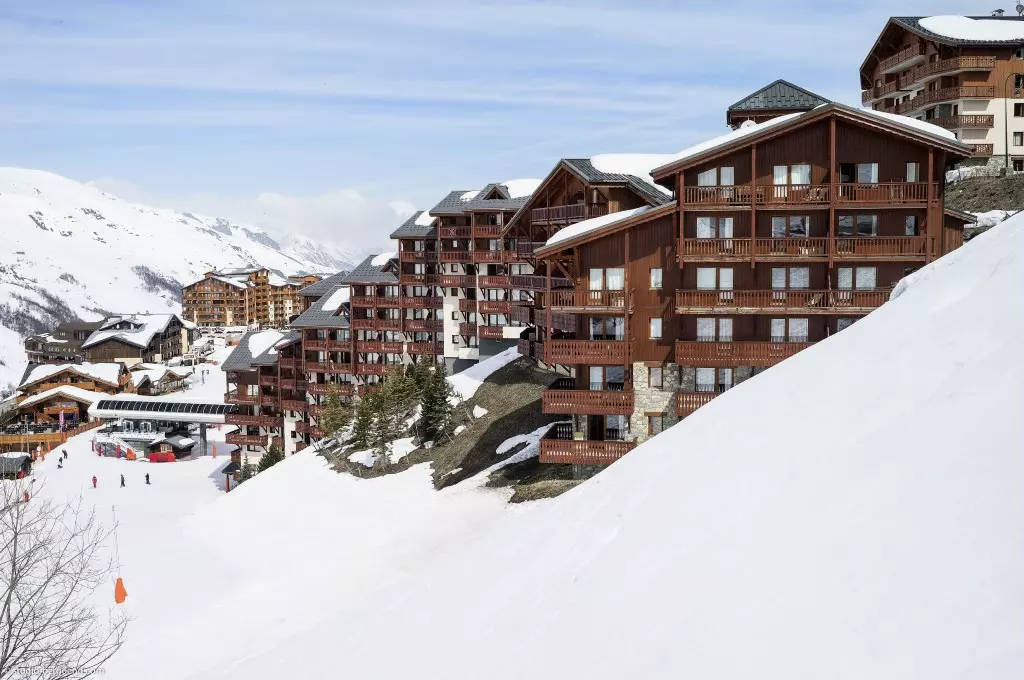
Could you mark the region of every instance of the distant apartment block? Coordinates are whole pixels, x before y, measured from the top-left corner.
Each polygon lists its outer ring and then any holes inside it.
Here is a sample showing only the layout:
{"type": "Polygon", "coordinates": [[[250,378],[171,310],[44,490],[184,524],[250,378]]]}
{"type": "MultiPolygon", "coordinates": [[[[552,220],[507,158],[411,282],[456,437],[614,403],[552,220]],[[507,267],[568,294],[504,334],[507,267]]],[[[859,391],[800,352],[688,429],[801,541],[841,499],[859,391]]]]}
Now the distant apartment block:
{"type": "Polygon", "coordinates": [[[215,272],[207,272],[203,279],[183,287],[182,296],[183,316],[191,322],[203,327],[220,326],[241,326],[282,327],[303,311],[301,298],[297,291],[321,279],[314,275],[291,276],[286,279],[264,268],[243,268],[215,272]]]}

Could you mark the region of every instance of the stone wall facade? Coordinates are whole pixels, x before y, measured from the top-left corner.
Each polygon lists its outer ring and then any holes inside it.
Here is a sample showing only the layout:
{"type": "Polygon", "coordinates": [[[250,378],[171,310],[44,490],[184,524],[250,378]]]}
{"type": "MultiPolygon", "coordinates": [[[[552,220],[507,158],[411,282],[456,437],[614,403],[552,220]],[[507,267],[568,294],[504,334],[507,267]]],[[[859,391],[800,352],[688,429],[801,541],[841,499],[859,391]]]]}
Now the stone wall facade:
{"type": "Polygon", "coordinates": [[[648,414],[659,413],[664,414],[664,427],[667,428],[675,424],[679,420],[675,412],[675,393],[681,390],[680,382],[681,372],[677,364],[669,363],[663,364],[663,388],[651,387],[649,383],[649,369],[643,362],[635,362],[632,367],[634,399],[634,411],[630,418],[630,433],[632,438],[639,442],[645,441],[648,437],[648,414]]]}

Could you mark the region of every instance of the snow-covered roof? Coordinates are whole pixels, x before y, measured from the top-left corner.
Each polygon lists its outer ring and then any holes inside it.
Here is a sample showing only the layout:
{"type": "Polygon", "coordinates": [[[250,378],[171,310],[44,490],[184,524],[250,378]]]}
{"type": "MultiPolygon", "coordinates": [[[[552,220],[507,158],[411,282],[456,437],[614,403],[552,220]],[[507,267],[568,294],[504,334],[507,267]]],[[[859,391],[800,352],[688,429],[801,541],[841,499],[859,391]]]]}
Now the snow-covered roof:
{"type": "Polygon", "coordinates": [[[351,290],[349,286],[342,286],[337,289],[324,300],[321,306],[321,310],[328,312],[336,312],[343,304],[349,300],[351,290]]]}
{"type": "Polygon", "coordinates": [[[671,191],[656,184],[650,174],[653,169],[670,162],[675,159],[672,154],[639,154],[617,153],[615,154],[601,154],[591,157],[590,161],[594,168],[601,172],[611,174],[630,175],[640,179],[666,194],[671,194],[671,191]]]}
{"type": "Polygon", "coordinates": [[[745,123],[739,128],[722,135],[691,146],[670,157],[661,164],[662,166],[696,156],[718,147],[726,145],[748,136],[790,121],[805,114],[800,112],[776,117],[760,123],[745,123]]]}
{"type": "Polygon", "coordinates": [[[156,334],[161,333],[166,329],[173,319],[178,318],[175,314],[134,314],[130,315],[112,317],[105,320],[100,330],[93,332],[83,345],[84,349],[112,339],[117,339],[126,343],[145,348],[156,334]],[[122,329],[111,328],[122,322],[130,322],[138,328],[122,329]]]}
{"type": "Polygon", "coordinates": [[[70,370],[84,377],[92,378],[113,385],[118,385],[121,372],[124,368],[121,363],[85,363],[77,364],[69,363],[67,364],[44,364],[33,367],[22,382],[22,387],[46,379],[62,372],[70,370]]]}
{"type": "Polygon", "coordinates": [[[534,178],[521,178],[517,179],[507,180],[502,183],[508,191],[509,197],[513,199],[527,197],[533,194],[540,184],[542,180],[534,178]]]}
{"type": "Polygon", "coordinates": [[[954,133],[936,125],[907,116],[892,114],[885,112],[865,108],[858,111],[905,127],[913,128],[917,130],[931,135],[945,138],[951,140],[956,141],[957,139],[954,133]]]}
{"type": "Polygon", "coordinates": [[[62,396],[85,403],[92,404],[102,399],[110,397],[110,395],[102,393],[96,392],[73,386],[61,386],[50,389],[28,398],[19,403],[19,407],[30,406],[37,403],[45,401],[55,396],[62,396]]]}
{"type": "Polygon", "coordinates": [[[991,18],[971,17],[955,15],[941,15],[918,18],[918,24],[923,28],[938,35],[961,40],[976,42],[993,42],[1024,41],[1024,22],[1014,17],[998,18],[991,18]]]}
{"type": "Polygon", "coordinates": [[[420,211],[416,216],[414,220],[414,224],[418,226],[428,227],[432,225],[434,218],[428,211],[420,211]]]}
{"type": "Polygon", "coordinates": [[[549,239],[543,248],[547,248],[613,224],[639,216],[656,209],[662,206],[643,206],[638,208],[617,212],[579,222],[560,230],[549,239]]]}
{"type": "Polygon", "coordinates": [[[397,252],[386,252],[377,255],[372,258],[370,262],[371,265],[377,267],[381,267],[391,260],[397,257],[397,252]]]}
{"type": "Polygon", "coordinates": [[[245,279],[238,279],[226,276],[219,275],[215,275],[210,278],[227,284],[240,289],[245,289],[253,285],[245,279]]]}
{"type": "Polygon", "coordinates": [[[257,357],[265,352],[270,351],[285,335],[279,331],[270,329],[253,333],[247,338],[247,345],[249,352],[253,357],[257,357]]]}
{"type": "Polygon", "coordinates": [[[460,201],[467,202],[473,199],[479,194],[479,190],[474,190],[465,192],[460,196],[460,201]]]}
{"type": "Polygon", "coordinates": [[[131,372],[132,384],[138,387],[148,380],[151,383],[158,382],[166,378],[173,380],[180,380],[187,376],[189,373],[185,371],[180,371],[161,366],[155,366],[155,367],[142,370],[136,370],[131,372]]]}

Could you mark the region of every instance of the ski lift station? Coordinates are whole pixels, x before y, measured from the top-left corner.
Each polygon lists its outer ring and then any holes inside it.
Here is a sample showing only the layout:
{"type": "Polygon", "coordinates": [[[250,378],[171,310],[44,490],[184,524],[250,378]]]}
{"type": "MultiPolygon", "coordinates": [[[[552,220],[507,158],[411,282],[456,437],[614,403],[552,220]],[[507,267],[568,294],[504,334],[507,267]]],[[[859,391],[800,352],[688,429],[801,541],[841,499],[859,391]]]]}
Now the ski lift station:
{"type": "Polygon", "coordinates": [[[197,455],[207,455],[207,429],[210,425],[225,425],[225,415],[234,411],[236,406],[223,403],[172,401],[158,397],[149,398],[136,395],[118,395],[113,398],[99,400],[90,407],[89,414],[91,418],[101,419],[114,428],[109,432],[127,443],[143,448],[169,436],[187,433],[194,429],[198,429],[199,445],[197,455]]]}

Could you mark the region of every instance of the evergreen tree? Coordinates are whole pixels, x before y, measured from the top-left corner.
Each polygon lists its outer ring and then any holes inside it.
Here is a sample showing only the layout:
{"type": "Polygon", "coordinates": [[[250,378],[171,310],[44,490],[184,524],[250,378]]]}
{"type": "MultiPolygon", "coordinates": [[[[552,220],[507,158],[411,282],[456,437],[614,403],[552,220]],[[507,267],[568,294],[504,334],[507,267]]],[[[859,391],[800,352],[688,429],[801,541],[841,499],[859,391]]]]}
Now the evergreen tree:
{"type": "Polygon", "coordinates": [[[400,367],[396,367],[389,374],[379,395],[374,426],[374,447],[379,459],[385,458],[391,442],[403,436],[406,431],[406,421],[413,412],[418,401],[415,380],[400,367]]]}
{"type": "Polygon", "coordinates": [[[356,450],[364,450],[371,447],[373,443],[373,433],[379,394],[371,392],[360,397],[356,405],[351,443],[355,446],[356,450]]]}
{"type": "Polygon", "coordinates": [[[353,408],[348,404],[342,404],[338,388],[334,385],[328,392],[323,409],[317,421],[319,426],[325,431],[327,437],[334,437],[352,421],[353,415],[353,408]]]}
{"type": "Polygon", "coordinates": [[[239,484],[252,478],[254,473],[252,467],[249,462],[248,457],[246,452],[243,456],[237,480],[239,484]]]}
{"type": "Polygon", "coordinates": [[[283,459],[283,455],[280,448],[274,442],[271,445],[259,460],[257,467],[257,473],[261,473],[268,469],[283,459]]]}
{"type": "Polygon", "coordinates": [[[449,436],[454,427],[454,408],[451,402],[455,394],[455,390],[447,380],[447,374],[445,365],[443,361],[436,364],[426,385],[423,401],[422,416],[422,435],[425,440],[430,440],[440,443],[449,436]]]}

